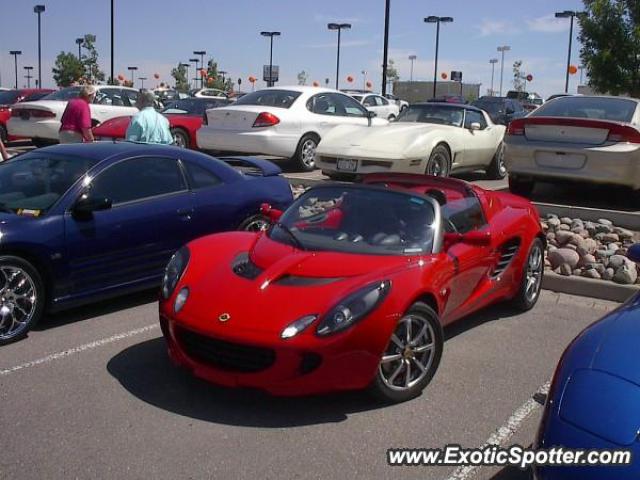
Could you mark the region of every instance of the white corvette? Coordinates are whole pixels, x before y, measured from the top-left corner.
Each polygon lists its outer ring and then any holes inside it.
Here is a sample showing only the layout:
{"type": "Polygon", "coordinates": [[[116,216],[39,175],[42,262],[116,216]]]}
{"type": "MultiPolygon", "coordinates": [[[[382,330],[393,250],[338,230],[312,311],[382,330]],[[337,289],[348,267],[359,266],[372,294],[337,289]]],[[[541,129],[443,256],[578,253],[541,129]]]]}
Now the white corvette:
{"type": "MultiPolygon", "coordinates": [[[[61,119],[63,113],[69,100],[78,96],[81,87],[67,87],[51,94],[38,101],[28,102],[22,102],[12,107],[12,115],[7,124],[9,134],[14,136],[32,138],[34,143],[38,146],[53,142],[57,142],[61,119]]],[[[94,126],[112,118],[136,114],[138,110],[135,106],[138,91],[132,88],[104,85],[96,85],[97,91],[94,103],[90,105],[92,120],[94,126]]]]}
{"type": "Polygon", "coordinates": [[[505,127],[493,123],[485,111],[466,105],[436,103],[412,104],[400,115],[397,121],[385,126],[338,126],[324,136],[316,151],[316,166],[331,177],[378,172],[400,172],[447,176],[454,171],[484,169],[489,177],[496,179],[504,178],[507,174],[503,158],[503,141],[505,127]]]}

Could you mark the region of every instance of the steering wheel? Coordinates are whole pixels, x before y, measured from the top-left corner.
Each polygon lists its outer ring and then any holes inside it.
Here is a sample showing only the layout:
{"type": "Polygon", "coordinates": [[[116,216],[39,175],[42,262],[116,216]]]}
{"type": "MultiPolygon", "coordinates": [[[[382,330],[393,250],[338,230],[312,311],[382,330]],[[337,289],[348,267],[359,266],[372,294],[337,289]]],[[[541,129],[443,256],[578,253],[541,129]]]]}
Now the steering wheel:
{"type": "Polygon", "coordinates": [[[457,228],[453,222],[448,218],[443,217],[444,220],[446,225],[445,226],[444,231],[450,233],[459,233],[457,228]]]}

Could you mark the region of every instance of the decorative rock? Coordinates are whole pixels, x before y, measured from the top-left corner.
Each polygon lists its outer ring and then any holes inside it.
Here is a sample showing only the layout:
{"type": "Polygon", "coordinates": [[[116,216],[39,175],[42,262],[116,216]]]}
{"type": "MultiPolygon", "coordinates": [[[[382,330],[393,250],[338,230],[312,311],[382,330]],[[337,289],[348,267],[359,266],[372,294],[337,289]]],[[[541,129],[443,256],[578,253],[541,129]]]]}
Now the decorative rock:
{"type": "Polygon", "coordinates": [[[581,255],[590,254],[594,254],[598,247],[598,245],[596,241],[590,238],[582,240],[578,246],[578,251],[581,255]]]}
{"type": "Polygon", "coordinates": [[[592,265],[594,270],[598,272],[600,276],[602,276],[606,270],[605,266],[603,264],[599,263],[596,263],[592,265]]]}
{"type": "Polygon", "coordinates": [[[563,264],[567,264],[572,271],[577,265],[580,258],[579,254],[575,251],[571,249],[567,248],[559,248],[549,252],[548,258],[553,268],[556,268],[563,264]]]}
{"type": "Polygon", "coordinates": [[[563,230],[558,230],[555,235],[555,238],[559,245],[563,245],[565,244],[575,236],[572,232],[563,230]]]}
{"type": "Polygon", "coordinates": [[[616,243],[610,243],[607,245],[607,249],[609,250],[613,250],[615,251],[620,249],[620,245],[619,245],[616,243]]]}
{"type": "Polygon", "coordinates": [[[560,266],[559,271],[560,275],[567,276],[571,276],[572,272],[572,268],[569,264],[565,263],[560,266]]]}
{"type": "Polygon", "coordinates": [[[550,268],[551,266],[551,265],[550,261],[546,258],[545,257],[544,264],[545,268],[550,268]]]}
{"type": "Polygon", "coordinates": [[[612,232],[612,228],[613,227],[602,224],[595,224],[595,232],[598,233],[608,233],[612,232]]]}
{"type": "Polygon", "coordinates": [[[610,220],[606,219],[598,219],[597,221],[598,223],[603,225],[612,226],[613,224],[610,220]]]}
{"type": "Polygon", "coordinates": [[[615,233],[617,233],[622,240],[632,240],[635,234],[631,231],[623,228],[617,227],[613,229],[615,233]]]}
{"type": "Polygon", "coordinates": [[[637,269],[635,265],[631,266],[626,264],[616,270],[613,279],[614,282],[627,285],[630,285],[635,283],[638,277],[637,269]]]}
{"type": "Polygon", "coordinates": [[[566,224],[562,223],[557,227],[557,230],[563,230],[570,231],[570,226],[566,224]]]}
{"type": "Polygon", "coordinates": [[[546,236],[547,240],[554,240],[556,238],[556,234],[553,232],[549,232],[545,234],[547,235],[546,236]]]}
{"type": "Polygon", "coordinates": [[[577,251],[578,246],[572,243],[568,243],[562,248],[567,248],[572,250],[577,251]]]}
{"type": "Polygon", "coordinates": [[[578,263],[578,266],[582,267],[586,267],[588,266],[596,263],[596,257],[590,254],[587,254],[582,256],[581,257],[578,263]]]}
{"type": "Polygon", "coordinates": [[[615,255],[615,251],[611,250],[607,250],[599,249],[601,250],[596,250],[594,254],[597,259],[606,259],[608,260],[611,256],[615,255]]]}
{"type": "Polygon", "coordinates": [[[616,271],[612,268],[606,268],[604,273],[602,275],[602,279],[605,280],[612,280],[614,276],[615,272],[616,271]]]}
{"type": "Polygon", "coordinates": [[[571,225],[573,221],[574,220],[568,217],[561,217],[560,220],[561,223],[564,224],[571,225]]]}
{"type": "Polygon", "coordinates": [[[619,249],[614,252],[615,255],[619,255],[626,256],[627,254],[627,250],[625,249],[619,249]]]}
{"type": "Polygon", "coordinates": [[[600,279],[601,277],[600,273],[599,273],[594,269],[589,269],[582,272],[582,276],[588,278],[596,279],[600,279]]]}
{"type": "MultiPolygon", "coordinates": [[[[609,258],[609,261],[608,266],[617,270],[628,262],[631,263],[631,261],[626,257],[622,255],[614,255],[609,258]]],[[[635,269],[635,265],[633,265],[634,267],[635,269]]]]}
{"type": "Polygon", "coordinates": [[[602,242],[605,243],[609,243],[618,242],[620,239],[618,235],[619,234],[611,233],[605,233],[602,237],[602,242]]]}
{"type": "Polygon", "coordinates": [[[558,217],[552,217],[547,220],[547,224],[548,224],[550,228],[556,229],[561,223],[558,217]]]}
{"type": "Polygon", "coordinates": [[[576,269],[574,269],[572,273],[575,276],[580,276],[582,273],[582,269],[578,268],[576,269]]]}
{"type": "Polygon", "coordinates": [[[557,250],[557,246],[550,244],[547,248],[547,254],[551,253],[553,251],[557,250]]]}

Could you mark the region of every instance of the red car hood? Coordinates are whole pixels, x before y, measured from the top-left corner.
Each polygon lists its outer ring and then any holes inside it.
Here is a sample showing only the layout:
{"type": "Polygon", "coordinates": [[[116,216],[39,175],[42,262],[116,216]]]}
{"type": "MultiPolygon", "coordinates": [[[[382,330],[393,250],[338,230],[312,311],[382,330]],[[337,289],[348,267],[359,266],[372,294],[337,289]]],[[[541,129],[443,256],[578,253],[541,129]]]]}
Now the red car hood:
{"type": "MultiPolygon", "coordinates": [[[[191,288],[189,299],[178,317],[195,329],[222,335],[231,328],[257,332],[280,334],[287,325],[304,316],[312,314],[322,316],[349,294],[373,282],[390,279],[393,286],[393,278],[419,265],[417,257],[360,255],[331,252],[304,252],[271,240],[263,234],[249,251],[237,252],[225,261],[209,266],[194,283],[190,283],[189,267],[183,283],[191,288]],[[233,265],[249,262],[250,268],[256,268],[253,278],[247,278],[234,272],[233,265]],[[227,325],[217,321],[221,314],[229,314],[232,320],[227,325]]],[[[197,255],[192,255],[190,264],[197,262],[197,255]]]]}
{"type": "Polygon", "coordinates": [[[103,137],[124,138],[127,129],[131,120],[132,116],[122,116],[110,119],[93,128],[93,134],[99,137],[103,137]]]}

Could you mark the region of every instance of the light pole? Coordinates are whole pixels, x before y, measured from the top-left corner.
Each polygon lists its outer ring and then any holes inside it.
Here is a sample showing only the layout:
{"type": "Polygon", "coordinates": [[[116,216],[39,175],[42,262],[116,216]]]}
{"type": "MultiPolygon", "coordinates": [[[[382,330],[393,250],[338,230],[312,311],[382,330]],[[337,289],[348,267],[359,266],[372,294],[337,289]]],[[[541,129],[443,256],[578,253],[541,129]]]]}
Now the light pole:
{"type": "Polygon", "coordinates": [[[75,42],[78,46],[78,60],[81,61],[81,47],[84,41],[84,39],[82,38],[77,38],[76,37],[75,42]]]}
{"type": "Polygon", "coordinates": [[[144,89],[144,81],[147,80],[147,77],[138,77],[138,78],[141,82],[141,87],[139,88],[144,89]]]}
{"type": "MultiPolygon", "coordinates": [[[[194,51],[193,54],[196,55],[200,55],[200,61],[201,69],[204,69],[204,56],[207,52],[203,50],[199,51],[194,51]]],[[[204,88],[204,75],[200,71],[201,76],[200,81],[201,79],[201,88],[204,88]]],[[[197,73],[196,76],[197,78],[197,73]]]]}
{"type": "Polygon", "coordinates": [[[280,36],[282,32],[276,31],[263,31],[259,33],[265,37],[270,37],[270,49],[269,72],[269,80],[266,86],[271,87],[274,85],[272,72],[273,62],[273,36],[280,36]]]}
{"type": "Polygon", "coordinates": [[[223,87],[224,89],[225,81],[225,77],[228,72],[226,71],[218,70],[218,74],[222,76],[222,81],[223,87]]]}
{"type": "Polygon", "coordinates": [[[45,10],[45,5],[35,5],[33,11],[37,14],[38,30],[38,87],[42,89],[41,70],[41,15],[45,10]]]}
{"type": "Polygon", "coordinates": [[[565,93],[568,93],[569,81],[569,69],[571,61],[571,55],[572,41],[573,31],[574,17],[582,14],[584,12],[580,12],[574,11],[567,10],[563,11],[554,13],[556,18],[570,18],[570,23],[569,40],[567,62],[566,72],[565,89],[565,93]]]}
{"type": "Polygon", "coordinates": [[[413,82],[413,76],[414,62],[417,58],[417,56],[415,55],[409,55],[408,59],[411,61],[410,78],[410,82],[413,82]]]}
{"type": "Polygon", "coordinates": [[[31,69],[32,71],[34,67],[32,66],[25,66],[22,68],[28,73],[24,76],[27,80],[27,88],[31,88],[30,80],[33,78],[31,74],[31,69]]]}
{"type": "Polygon", "coordinates": [[[363,90],[366,90],[366,86],[367,72],[364,70],[361,71],[361,72],[363,76],[363,90]]]}
{"type": "Polygon", "coordinates": [[[111,0],[110,5],[110,45],[111,49],[110,54],[110,77],[112,82],[114,82],[114,23],[114,0],[111,0]]]}
{"type": "MultiPolygon", "coordinates": [[[[339,77],[340,55],[341,31],[344,29],[350,29],[352,24],[346,23],[329,23],[326,27],[330,30],[337,30],[338,34],[337,45],[336,75],[335,87],[337,91],[339,88],[339,77]]],[[[384,92],[386,88],[385,81],[386,83],[386,65],[383,72],[383,84],[382,88],[384,92]]]]}
{"type": "Polygon", "coordinates": [[[131,78],[132,88],[134,85],[134,72],[138,70],[138,67],[134,66],[130,66],[126,68],[130,71],[131,71],[131,78]]]}
{"type": "MultiPolygon", "coordinates": [[[[189,62],[195,63],[195,69],[196,71],[194,75],[194,88],[197,88],[197,81],[198,67],[199,59],[195,58],[191,58],[190,60],[189,58],[189,62]]],[[[188,76],[187,78],[187,79],[189,83],[188,76]]]]}
{"type": "Polygon", "coordinates": [[[498,61],[498,59],[497,58],[493,58],[489,60],[489,62],[492,66],[491,83],[491,96],[495,96],[494,87],[494,81],[495,65],[498,61]]]}
{"type": "Polygon", "coordinates": [[[390,0],[385,0],[385,14],[384,33],[383,56],[383,62],[382,69],[383,67],[382,78],[382,95],[386,96],[387,80],[388,56],[389,22],[390,24],[390,0]]]}
{"type": "Polygon", "coordinates": [[[436,32],[435,55],[434,75],[433,86],[433,98],[437,97],[436,96],[437,75],[438,65],[438,58],[439,42],[440,22],[447,23],[453,22],[453,17],[447,17],[431,16],[424,18],[424,23],[436,23],[436,32]]]}
{"type": "Polygon", "coordinates": [[[504,52],[506,51],[510,51],[512,47],[505,45],[497,47],[497,51],[502,53],[501,54],[501,63],[500,84],[500,95],[498,96],[502,97],[503,82],[504,64],[504,52]]]}
{"type": "Polygon", "coordinates": [[[18,67],[17,56],[22,54],[22,51],[14,50],[13,50],[9,52],[9,54],[14,56],[15,76],[15,88],[18,89],[18,67]]]}

